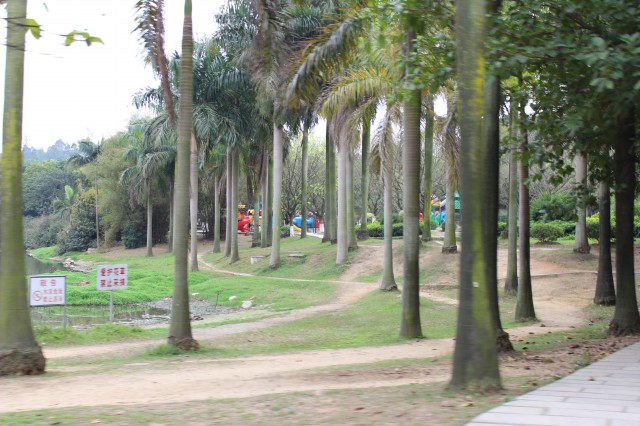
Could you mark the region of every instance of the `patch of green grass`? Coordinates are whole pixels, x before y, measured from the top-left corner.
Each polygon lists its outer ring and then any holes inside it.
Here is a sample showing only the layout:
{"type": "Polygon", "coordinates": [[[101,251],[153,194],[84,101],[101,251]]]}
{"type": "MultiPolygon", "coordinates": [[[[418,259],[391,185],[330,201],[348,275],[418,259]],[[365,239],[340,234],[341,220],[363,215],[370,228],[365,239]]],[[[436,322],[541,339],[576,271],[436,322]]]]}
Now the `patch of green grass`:
{"type": "Polygon", "coordinates": [[[52,246],[50,247],[45,247],[34,249],[29,251],[32,256],[37,259],[43,262],[50,262],[52,258],[57,255],[57,246],[52,246]]]}
{"type": "Polygon", "coordinates": [[[34,329],[37,341],[41,344],[49,346],[71,345],[140,340],[158,338],[166,335],[166,331],[159,329],[146,329],[136,326],[129,326],[113,324],[96,325],[89,329],[80,331],[69,327],[65,329],[59,328],[54,329],[46,327],[37,327],[34,329]]]}

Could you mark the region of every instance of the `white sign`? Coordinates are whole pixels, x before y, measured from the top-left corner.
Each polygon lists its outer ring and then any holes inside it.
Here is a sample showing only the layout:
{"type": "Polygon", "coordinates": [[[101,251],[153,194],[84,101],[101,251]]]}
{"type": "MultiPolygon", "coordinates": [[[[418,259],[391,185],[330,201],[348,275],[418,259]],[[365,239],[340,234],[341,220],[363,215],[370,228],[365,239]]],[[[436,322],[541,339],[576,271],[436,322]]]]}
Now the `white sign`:
{"type": "Polygon", "coordinates": [[[99,265],[97,271],[97,290],[118,290],[127,289],[128,279],[127,264],[122,264],[120,265],[99,265]]]}
{"type": "Polygon", "coordinates": [[[31,276],[29,279],[29,296],[30,306],[62,306],[66,304],[66,276],[31,276]]]}

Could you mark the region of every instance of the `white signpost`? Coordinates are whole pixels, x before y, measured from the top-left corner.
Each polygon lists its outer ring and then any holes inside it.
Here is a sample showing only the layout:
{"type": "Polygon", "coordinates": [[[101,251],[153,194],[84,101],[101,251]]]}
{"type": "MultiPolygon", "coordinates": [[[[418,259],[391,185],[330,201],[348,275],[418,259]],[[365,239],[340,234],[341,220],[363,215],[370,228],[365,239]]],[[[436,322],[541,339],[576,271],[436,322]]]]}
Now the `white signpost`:
{"type": "Polygon", "coordinates": [[[66,276],[29,276],[29,300],[30,306],[64,306],[63,325],[66,329],[66,276]]]}
{"type": "Polygon", "coordinates": [[[110,303],[109,310],[110,322],[113,322],[113,290],[122,290],[127,289],[128,279],[128,269],[126,264],[120,264],[118,265],[99,265],[97,271],[97,290],[101,291],[106,290],[110,290],[110,303]]]}

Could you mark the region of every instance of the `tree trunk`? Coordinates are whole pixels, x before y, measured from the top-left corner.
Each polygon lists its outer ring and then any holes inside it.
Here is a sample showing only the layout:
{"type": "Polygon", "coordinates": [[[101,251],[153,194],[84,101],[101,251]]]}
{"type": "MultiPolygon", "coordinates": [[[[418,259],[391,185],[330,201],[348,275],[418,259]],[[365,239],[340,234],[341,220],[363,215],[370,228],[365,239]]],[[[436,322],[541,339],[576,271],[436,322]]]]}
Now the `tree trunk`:
{"type": "Polygon", "coordinates": [[[507,269],[507,274],[505,282],[505,293],[513,295],[517,293],[518,285],[517,257],[518,232],[517,229],[518,223],[517,219],[518,213],[518,195],[517,160],[518,126],[517,121],[518,111],[517,103],[512,96],[510,107],[510,138],[511,136],[509,159],[509,188],[508,221],[508,246],[507,269]]]}
{"type": "Polygon", "coordinates": [[[594,304],[609,306],[616,304],[616,297],[612,269],[611,246],[610,201],[610,191],[608,182],[602,180],[599,184],[599,210],[600,214],[599,231],[599,249],[598,270],[595,293],[594,304]]]}
{"type": "Polygon", "coordinates": [[[361,220],[358,238],[363,240],[369,238],[367,227],[368,205],[369,183],[369,158],[370,144],[371,120],[365,117],[362,123],[362,128],[361,151],[362,151],[361,166],[361,220]]]}
{"type": "Polygon", "coordinates": [[[226,212],[225,235],[224,252],[223,257],[230,257],[231,253],[231,244],[230,239],[231,239],[233,223],[235,218],[232,211],[232,150],[230,146],[227,146],[226,153],[226,177],[227,175],[226,183],[226,212]]]}
{"type": "MultiPolygon", "coordinates": [[[[487,131],[483,132],[483,113],[487,112],[485,95],[484,42],[486,35],[486,1],[461,1],[457,3],[456,20],[456,37],[458,45],[458,71],[461,148],[461,162],[462,185],[461,189],[462,227],[462,248],[460,266],[460,294],[452,379],[449,386],[456,388],[500,389],[501,385],[496,346],[496,329],[492,312],[492,291],[498,291],[494,280],[495,267],[492,263],[495,255],[491,251],[496,238],[494,225],[488,225],[494,213],[492,208],[488,208],[484,198],[486,192],[492,199],[494,195],[492,169],[494,158],[493,147],[486,143],[487,131]],[[493,233],[493,242],[487,234],[493,233]]],[[[447,210],[454,208],[454,200],[447,198],[447,210]]],[[[487,116],[485,122],[490,120],[487,116]]]]}
{"type": "Polygon", "coordinates": [[[302,174],[301,203],[301,238],[305,238],[307,235],[307,222],[308,210],[307,206],[308,188],[308,183],[307,179],[308,175],[308,134],[309,130],[307,126],[306,119],[303,131],[302,139],[301,143],[302,147],[302,174]]]}
{"type": "Polygon", "coordinates": [[[215,180],[214,207],[214,236],[213,253],[221,253],[220,240],[221,213],[220,202],[220,191],[221,177],[215,180]]]}
{"type": "Polygon", "coordinates": [[[452,158],[448,160],[446,191],[446,204],[444,230],[444,235],[443,246],[441,250],[442,253],[457,253],[457,249],[455,229],[456,228],[455,221],[455,190],[453,184],[454,180],[455,166],[452,158]]]}
{"type": "Polygon", "coordinates": [[[587,163],[586,159],[582,153],[578,152],[575,157],[575,166],[576,182],[579,187],[577,192],[579,193],[577,211],[578,220],[576,224],[575,237],[573,248],[573,252],[578,253],[590,253],[590,246],[588,241],[586,225],[586,218],[587,214],[586,209],[587,171],[587,163]]]}
{"type": "Polygon", "coordinates": [[[254,177],[252,186],[254,186],[253,196],[251,201],[253,205],[253,212],[251,225],[252,233],[252,241],[251,248],[260,247],[261,235],[259,229],[259,210],[260,198],[259,183],[259,179],[254,177]]]}
{"type": "Polygon", "coordinates": [[[197,247],[198,241],[197,235],[198,199],[198,156],[197,143],[194,135],[191,133],[190,148],[190,227],[190,241],[191,245],[190,254],[190,267],[191,271],[198,271],[197,247]]]}
{"type": "MultiPolygon", "coordinates": [[[[399,336],[406,338],[418,338],[422,336],[420,316],[419,281],[419,248],[420,244],[419,229],[420,152],[420,132],[421,98],[420,90],[414,90],[407,94],[407,98],[403,103],[403,122],[404,132],[403,155],[403,207],[404,213],[403,236],[403,273],[402,296],[402,310],[399,336]]],[[[414,43],[415,33],[408,30],[405,34],[405,58],[409,58],[415,48],[414,43]]],[[[391,218],[385,217],[385,223],[391,218]]]]}
{"type": "Polygon", "coordinates": [[[146,244],[147,248],[146,257],[152,257],[153,255],[152,249],[153,243],[152,239],[153,231],[152,221],[153,217],[153,207],[151,199],[151,190],[149,189],[147,196],[147,215],[146,244]]]}
{"type": "Polygon", "coordinates": [[[277,268],[280,264],[280,235],[281,213],[281,196],[283,168],[283,148],[284,136],[282,126],[278,125],[274,123],[274,132],[273,155],[274,168],[273,177],[273,224],[272,247],[269,268],[277,268]]]}
{"type": "Polygon", "coordinates": [[[383,185],[384,195],[384,267],[382,278],[379,289],[385,291],[392,291],[398,289],[394,276],[393,265],[393,252],[392,245],[393,223],[392,217],[393,211],[392,185],[393,175],[393,146],[382,146],[381,165],[382,181],[383,185]]]}
{"type": "Polygon", "coordinates": [[[22,128],[24,72],[25,34],[27,0],[9,1],[7,5],[7,39],[4,99],[3,150],[1,159],[2,181],[2,207],[0,211],[0,290],[0,368],[0,375],[23,375],[40,374],[45,372],[45,360],[41,348],[36,341],[33,332],[27,295],[26,272],[24,260],[22,205],[22,128]]]}
{"type": "Polygon", "coordinates": [[[175,212],[174,205],[174,181],[172,180],[169,185],[169,227],[167,239],[168,239],[168,244],[167,250],[169,253],[173,253],[174,229],[174,216],[175,212]]]}
{"type": "Polygon", "coordinates": [[[335,182],[335,152],[329,129],[330,125],[330,119],[327,122],[325,149],[326,172],[325,189],[325,203],[324,226],[324,233],[322,242],[329,242],[333,243],[336,238],[336,233],[333,232],[336,227],[336,205],[335,182]]]}
{"type": "Polygon", "coordinates": [[[519,231],[520,275],[517,293],[517,299],[515,311],[515,322],[534,321],[536,318],[533,300],[530,264],[530,198],[528,184],[529,175],[528,156],[528,133],[524,125],[525,117],[524,107],[522,104],[519,109],[520,120],[521,156],[519,163],[520,174],[519,179],[519,231]]]}
{"type": "MultiPolygon", "coordinates": [[[[267,200],[267,212],[266,216],[267,230],[267,242],[268,246],[272,246],[273,236],[273,225],[274,221],[273,206],[274,177],[274,167],[273,160],[272,158],[269,159],[268,176],[268,188],[269,196],[267,200]]],[[[263,224],[265,219],[264,214],[263,215],[263,224]]]]}
{"type": "Polygon", "coordinates": [[[337,206],[338,210],[337,219],[337,242],[336,265],[344,265],[348,259],[348,250],[347,195],[347,185],[348,150],[346,141],[339,141],[338,154],[338,198],[337,206]]]}
{"type": "Polygon", "coordinates": [[[269,156],[266,148],[263,152],[263,162],[265,162],[263,172],[264,173],[263,178],[262,201],[262,214],[260,230],[261,230],[261,248],[265,248],[268,247],[268,231],[269,227],[268,214],[268,207],[270,198],[269,185],[269,171],[270,165],[269,156]]]}
{"type": "Polygon", "coordinates": [[[239,152],[237,148],[232,151],[231,181],[232,179],[231,192],[232,198],[230,202],[232,209],[232,219],[230,221],[232,224],[231,232],[229,240],[231,249],[230,248],[229,264],[232,264],[240,260],[238,248],[238,231],[237,227],[238,209],[238,203],[239,199],[238,195],[239,179],[239,152]]]}
{"type": "Polygon", "coordinates": [[[95,202],[95,212],[96,234],[96,251],[100,252],[99,238],[100,240],[99,227],[99,213],[98,206],[99,208],[98,199],[98,177],[97,172],[98,166],[94,162],[94,166],[96,170],[95,175],[95,187],[96,191],[95,202]]]}
{"type": "Polygon", "coordinates": [[[614,170],[616,187],[615,192],[616,243],[616,267],[617,294],[614,317],[610,323],[608,333],[617,336],[640,333],[640,316],[638,311],[635,281],[634,254],[634,235],[633,231],[636,159],[634,149],[636,129],[635,122],[636,117],[635,108],[622,111],[618,117],[617,134],[615,139],[614,170]]]}
{"type": "Polygon", "coordinates": [[[347,167],[346,171],[347,187],[347,198],[346,202],[347,210],[346,221],[347,227],[348,249],[350,251],[358,248],[355,226],[355,203],[354,188],[353,165],[353,158],[351,152],[349,152],[347,158],[347,167]]]}
{"type": "Polygon", "coordinates": [[[432,180],[433,146],[434,118],[433,105],[433,94],[428,94],[425,99],[427,107],[426,109],[424,143],[424,157],[423,155],[424,167],[423,185],[424,195],[424,206],[423,211],[424,217],[422,235],[422,241],[427,242],[432,239],[431,232],[431,220],[430,222],[431,210],[432,180]]]}
{"type": "Polygon", "coordinates": [[[189,221],[189,211],[190,165],[189,159],[192,124],[193,74],[193,39],[191,13],[191,0],[185,0],[181,63],[180,64],[180,103],[176,167],[175,214],[175,231],[174,252],[175,256],[174,267],[175,273],[171,315],[168,343],[183,350],[198,350],[198,343],[192,336],[190,319],[188,277],[188,248],[187,244],[189,221]]]}

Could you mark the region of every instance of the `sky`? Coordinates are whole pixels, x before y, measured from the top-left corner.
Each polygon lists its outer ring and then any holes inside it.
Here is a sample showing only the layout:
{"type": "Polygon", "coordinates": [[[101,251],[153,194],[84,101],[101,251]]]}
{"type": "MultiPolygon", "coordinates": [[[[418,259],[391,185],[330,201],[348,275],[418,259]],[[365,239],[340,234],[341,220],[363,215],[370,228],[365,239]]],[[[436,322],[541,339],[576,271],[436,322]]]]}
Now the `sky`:
{"type": "MultiPolygon", "coordinates": [[[[136,34],[131,33],[134,27],[134,0],[29,0],[28,17],[35,19],[42,28],[41,38],[36,40],[28,33],[25,66],[23,143],[31,147],[46,148],[60,139],[70,144],[87,137],[97,142],[125,129],[130,117],[136,113],[131,97],[142,88],[159,86],[150,66],[144,64],[141,46],[136,34]],[[63,35],[73,30],[86,31],[102,39],[105,44],[92,44],[89,48],[83,41],[65,47],[63,35]]],[[[165,0],[166,52],[180,51],[184,0],[165,0]]],[[[214,16],[225,0],[193,0],[194,38],[210,35],[215,31],[214,16]]],[[[0,46],[0,85],[4,90],[5,43],[0,46]]],[[[1,30],[6,41],[6,20],[2,19],[1,30]]],[[[4,5],[1,11],[2,18],[7,17],[4,5]]],[[[3,110],[2,95],[0,97],[0,106],[3,110]]]]}

